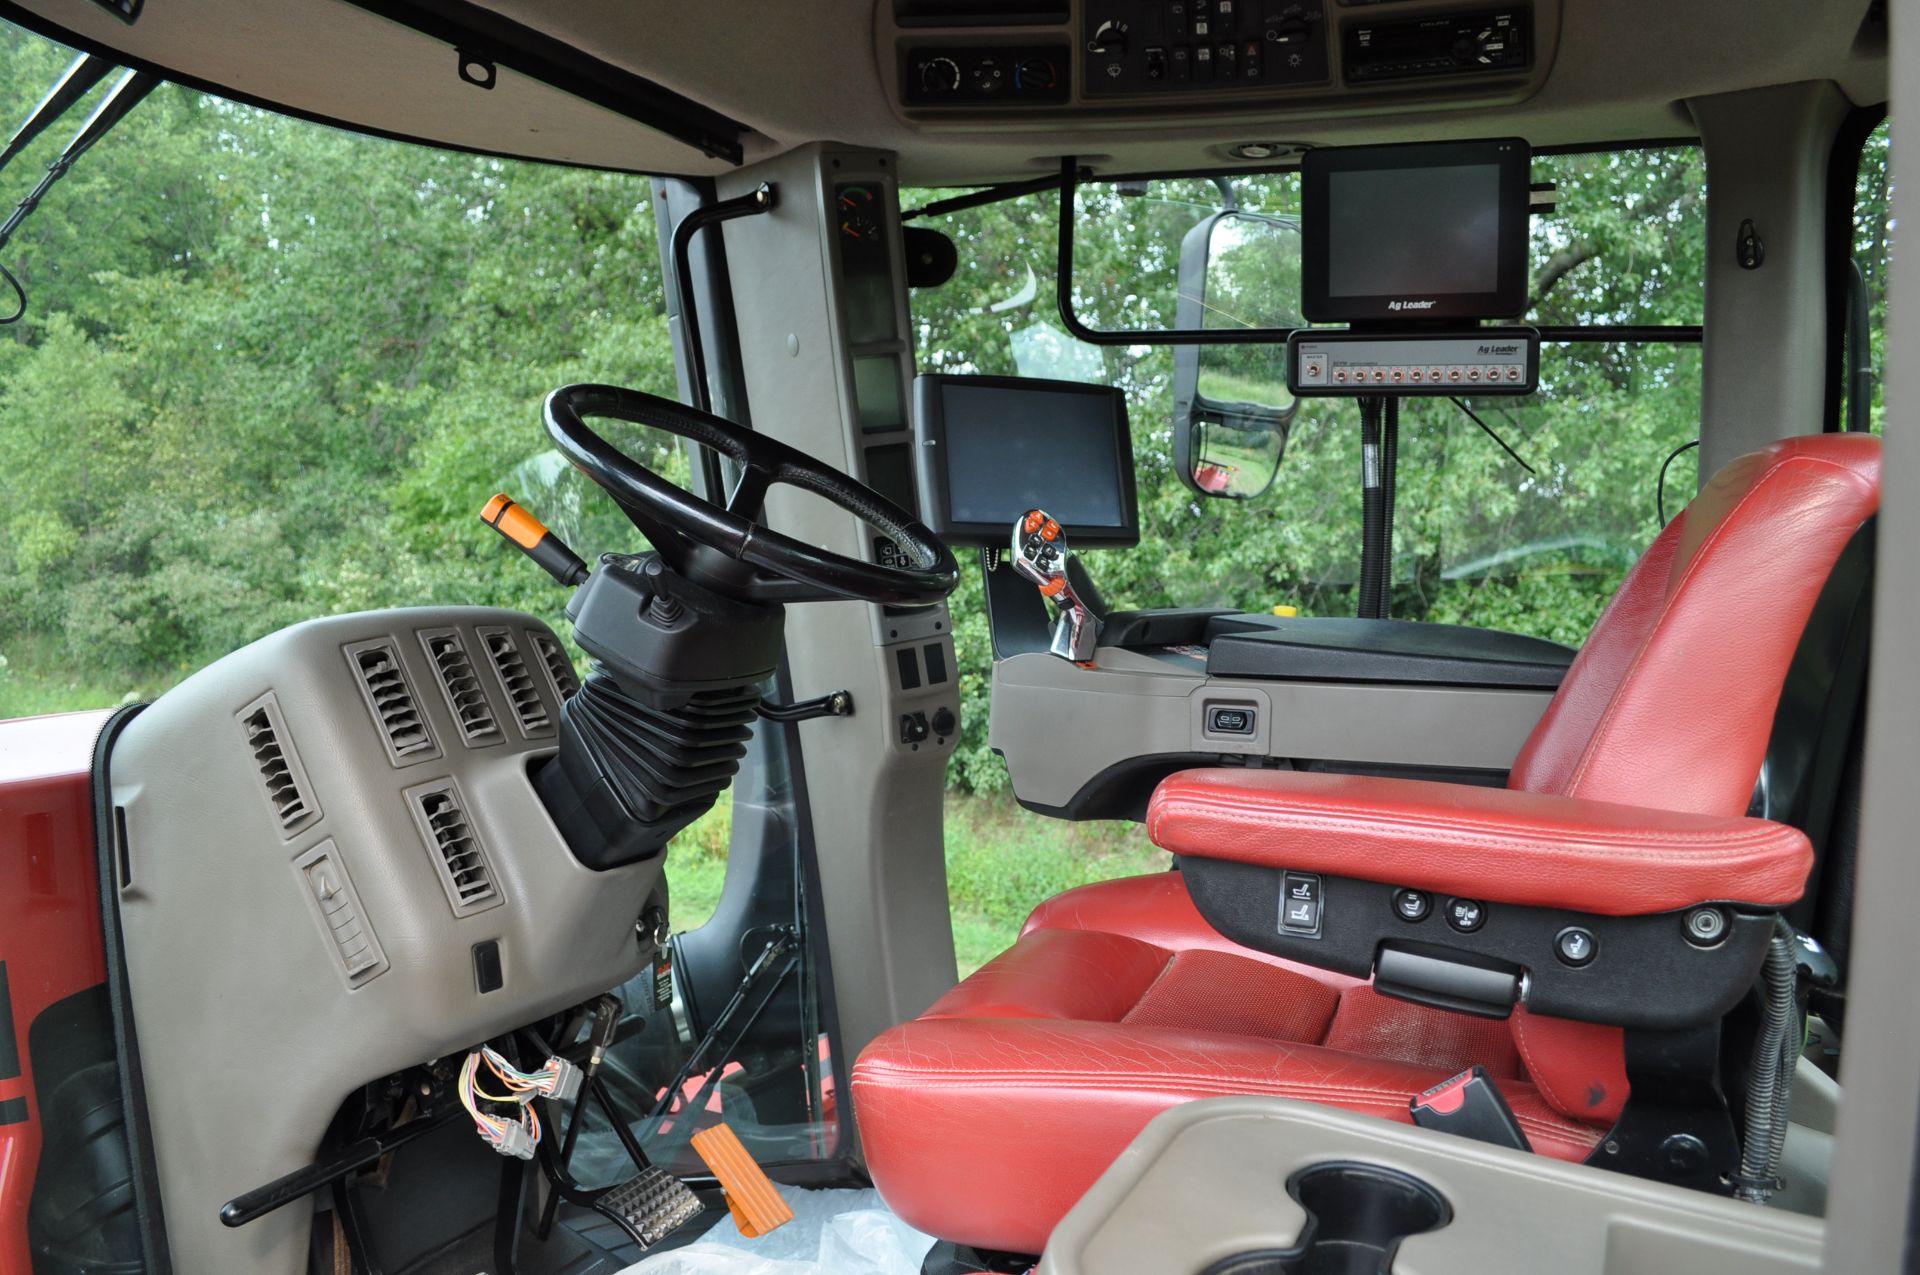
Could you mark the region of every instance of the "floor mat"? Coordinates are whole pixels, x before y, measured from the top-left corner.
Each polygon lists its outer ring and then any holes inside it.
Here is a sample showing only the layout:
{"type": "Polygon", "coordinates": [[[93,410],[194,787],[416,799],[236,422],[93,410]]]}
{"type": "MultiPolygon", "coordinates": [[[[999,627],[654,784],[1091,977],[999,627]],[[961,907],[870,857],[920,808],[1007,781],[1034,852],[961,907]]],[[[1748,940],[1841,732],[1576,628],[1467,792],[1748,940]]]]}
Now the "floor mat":
{"type": "Polygon", "coordinates": [[[756,1240],[743,1237],[730,1218],[722,1221],[697,1243],[635,1263],[620,1275],[918,1275],[934,1238],[909,1227],[886,1208],[874,1190],[808,1190],[781,1185],[778,1190],[796,1214],[793,1221],[756,1240]]]}

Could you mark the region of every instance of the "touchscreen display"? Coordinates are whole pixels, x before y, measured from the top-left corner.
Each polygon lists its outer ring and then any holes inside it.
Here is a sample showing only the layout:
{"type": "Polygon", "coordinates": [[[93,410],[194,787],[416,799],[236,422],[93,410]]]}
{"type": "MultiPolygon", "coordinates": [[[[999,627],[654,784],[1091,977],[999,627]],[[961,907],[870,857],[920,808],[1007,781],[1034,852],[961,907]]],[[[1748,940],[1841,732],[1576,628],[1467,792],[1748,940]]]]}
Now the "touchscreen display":
{"type": "Polygon", "coordinates": [[[1302,157],[1302,312],[1309,321],[1385,323],[1516,318],[1527,305],[1530,182],[1529,148],[1522,139],[1314,149],[1302,157]]]}
{"type": "Polygon", "coordinates": [[[1501,219],[1499,166],[1481,165],[1344,171],[1330,174],[1329,223],[1329,294],[1334,297],[1421,296],[1492,293],[1498,289],[1501,219]]]}
{"type": "Polygon", "coordinates": [[[1010,526],[1030,508],[1043,507],[1073,533],[1078,529],[1127,527],[1128,514],[1124,485],[1131,482],[1121,439],[1126,428],[1124,408],[1118,393],[1010,388],[946,382],[942,387],[945,464],[950,518],[953,522],[1010,526]]]}

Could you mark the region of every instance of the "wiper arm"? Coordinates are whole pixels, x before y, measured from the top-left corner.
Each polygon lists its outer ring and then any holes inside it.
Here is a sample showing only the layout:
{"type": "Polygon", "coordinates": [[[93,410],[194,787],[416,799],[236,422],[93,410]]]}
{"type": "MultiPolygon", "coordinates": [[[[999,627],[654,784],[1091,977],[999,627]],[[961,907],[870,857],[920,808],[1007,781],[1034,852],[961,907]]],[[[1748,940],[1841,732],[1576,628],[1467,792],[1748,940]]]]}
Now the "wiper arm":
{"type": "Polygon", "coordinates": [[[4,168],[48,127],[62,116],[116,66],[112,61],[95,55],[81,54],[74,59],[0,153],[0,170],[4,168]]]}
{"type": "MultiPolygon", "coordinates": [[[[0,248],[4,248],[52,187],[82,155],[110,131],[162,81],[151,73],[128,70],[112,87],[61,153],[50,163],[45,175],[0,227],[0,248]]],[[[14,313],[0,320],[0,327],[18,321],[28,308],[24,288],[6,267],[0,264],[0,275],[13,288],[19,302],[14,313]]],[[[22,132],[43,130],[61,112],[55,112],[42,121],[42,110],[38,108],[22,132]]],[[[43,108],[63,94],[76,69],[81,69],[77,63],[43,104],[43,108]]],[[[62,112],[86,91],[83,87],[61,107],[62,112]]]]}

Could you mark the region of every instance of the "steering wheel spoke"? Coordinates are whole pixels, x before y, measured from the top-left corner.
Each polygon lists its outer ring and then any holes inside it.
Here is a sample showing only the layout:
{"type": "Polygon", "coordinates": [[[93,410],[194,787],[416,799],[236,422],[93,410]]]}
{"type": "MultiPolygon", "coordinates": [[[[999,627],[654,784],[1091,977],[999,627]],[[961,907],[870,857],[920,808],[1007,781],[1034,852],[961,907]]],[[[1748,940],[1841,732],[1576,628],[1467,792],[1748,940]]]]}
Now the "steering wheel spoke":
{"type": "Polygon", "coordinates": [[[868,486],[779,441],[669,399],[620,387],[586,384],[557,389],[545,400],[544,419],[550,436],[570,462],[607,491],[668,564],[679,573],[727,596],[760,604],[839,599],[894,605],[929,605],[944,599],[958,581],[958,568],[950,549],[908,513],[868,486]],[[823,549],[757,524],[768,489],[780,480],[822,497],[891,539],[913,565],[881,565],[823,549]],[[614,446],[585,423],[588,417],[609,417],[656,428],[717,450],[740,466],[740,477],[724,506],[703,498],[654,472],[614,446]]]}
{"type": "Polygon", "coordinates": [[[751,463],[742,467],[739,479],[729,497],[726,507],[726,512],[748,520],[756,519],[762,511],[766,494],[773,483],[773,476],[769,471],[751,463]]]}

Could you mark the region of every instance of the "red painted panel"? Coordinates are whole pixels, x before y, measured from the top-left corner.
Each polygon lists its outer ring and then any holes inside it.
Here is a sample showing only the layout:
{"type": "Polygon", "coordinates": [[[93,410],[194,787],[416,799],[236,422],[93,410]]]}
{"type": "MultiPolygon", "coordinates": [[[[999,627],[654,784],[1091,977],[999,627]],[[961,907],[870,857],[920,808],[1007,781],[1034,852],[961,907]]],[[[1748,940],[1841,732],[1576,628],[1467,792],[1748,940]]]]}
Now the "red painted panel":
{"type": "Polygon", "coordinates": [[[26,1122],[0,1126],[0,1271],[28,1270],[27,1211],[40,1151],[40,1123],[27,1044],[30,1025],[46,1007],[105,980],[105,966],[95,862],[90,777],[93,748],[107,710],[0,721],[0,960],[6,963],[13,1013],[12,1030],[21,1052],[22,1076],[0,1080],[0,1102],[23,1096],[29,1113],[26,1122]]]}

